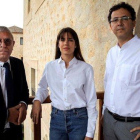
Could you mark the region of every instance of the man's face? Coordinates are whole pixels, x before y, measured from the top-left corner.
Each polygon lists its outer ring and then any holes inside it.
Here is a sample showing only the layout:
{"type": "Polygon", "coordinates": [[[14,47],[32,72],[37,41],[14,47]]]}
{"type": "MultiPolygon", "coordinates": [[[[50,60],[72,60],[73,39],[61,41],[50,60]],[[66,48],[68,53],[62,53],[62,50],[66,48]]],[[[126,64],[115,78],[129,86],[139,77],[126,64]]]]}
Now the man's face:
{"type": "Polygon", "coordinates": [[[116,22],[111,22],[110,25],[111,30],[112,30],[119,40],[125,40],[129,39],[133,37],[133,29],[135,26],[135,21],[132,21],[131,16],[131,14],[126,9],[122,8],[113,12],[112,13],[111,17],[111,21],[115,21],[116,22]],[[121,18],[123,19],[120,19],[116,20],[117,18],[121,18]],[[129,17],[127,20],[126,16],[127,17],[129,17]],[[123,18],[121,17],[125,17],[126,18],[123,18]]]}
{"type": "Polygon", "coordinates": [[[13,48],[15,42],[13,40],[11,35],[9,34],[11,33],[5,32],[0,32],[0,61],[5,62],[8,60],[12,52],[13,48]]]}

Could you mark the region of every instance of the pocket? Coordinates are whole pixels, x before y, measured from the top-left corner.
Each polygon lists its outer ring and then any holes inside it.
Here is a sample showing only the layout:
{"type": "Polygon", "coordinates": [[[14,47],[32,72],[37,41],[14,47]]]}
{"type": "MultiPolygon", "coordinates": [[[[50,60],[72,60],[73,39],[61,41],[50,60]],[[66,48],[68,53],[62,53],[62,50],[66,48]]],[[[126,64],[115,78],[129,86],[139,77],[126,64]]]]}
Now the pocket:
{"type": "Polygon", "coordinates": [[[134,70],[134,75],[133,73],[132,81],[136,82],[140,81],[140,65],[135,65],[134,70]]]}
{"type": "Polygon", "coordinates": [[[50,113],[51,118],[54,118],[57,114],[58,111],[56,109],[52,109],[51,115],[50,113]]]}
{"type": "Polygon", "coordinates": [[[133,77],[132,79],[134,71],[134,66],[132,65],[123,64],[121,67],[119,77],[119,79],[127,85],[129,85],[130,82],[133,81],[133,77]]]}
{"type": "Polygon", "coordinates": [[[86,108],[84,109],[77,109],[75,113],[76,113],[76,116],[80,119],[87,119],[88,118],[87,109],[86,108]]]}
{"type": "Polygon", "coordinates": [[[111,121],[112,116],[108,113],[108,109],[106,108],[104,112],[103,119],[103,124],[106,125],[104,124],[109,124],[110,119],[111,121]]]}
{"type": "MultiPolygon", "coordinates": [[[[130,130],[136,127],[140,126],[140,122],[139,121],[135,121],[133,122],[129,122],[125,123],[125,128],[129,133],[130,131],[130,130]]],[[[136,136],[139,132],[139,130],[134,131],[132,134],[134,134],[136,136]]]]}
{"type": "Polygon", "coordinates": [[[52,119],[53,118],[55,117],[55,113],[52,112],[50,115],[52,119]]]}

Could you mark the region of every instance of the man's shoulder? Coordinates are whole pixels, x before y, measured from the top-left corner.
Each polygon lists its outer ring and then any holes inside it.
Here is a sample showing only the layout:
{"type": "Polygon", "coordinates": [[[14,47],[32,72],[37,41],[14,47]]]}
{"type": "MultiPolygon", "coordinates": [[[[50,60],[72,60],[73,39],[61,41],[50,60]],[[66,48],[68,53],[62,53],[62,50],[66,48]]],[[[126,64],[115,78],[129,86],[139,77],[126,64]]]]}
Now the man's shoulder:
{"type": "Polygon", "coordinates": [[[112,47],[111,47],[108,52],[109,53],[116,51],[117,47],[117,45],[116,45],[112,47]]]}
{"type": "Polygon", "coordinates": [[[22,60],[19,59],[15,57],[11,56],[10,57],[10,61],[18,63],[22,63],[22,60]]]}
{"type": "MultiPolygon", "coordinates": [[[[140,42],[140,36],[139,38],[136,34],[135,37],[135,43],[138,42],[140,42]]],[[[138,43],[138,45],[139,45],[139,44],[138,43]]]]}
{"type": "Polygon", "coordinates": [[[22,60],[19,59],[15,57],[11,57],[11,55],[9,59],[10,59],[10,63],[13,69],[14,67],[18,68],[16,67],[20,68],[24,67],[24,65],[22,61],[22,60]]]}

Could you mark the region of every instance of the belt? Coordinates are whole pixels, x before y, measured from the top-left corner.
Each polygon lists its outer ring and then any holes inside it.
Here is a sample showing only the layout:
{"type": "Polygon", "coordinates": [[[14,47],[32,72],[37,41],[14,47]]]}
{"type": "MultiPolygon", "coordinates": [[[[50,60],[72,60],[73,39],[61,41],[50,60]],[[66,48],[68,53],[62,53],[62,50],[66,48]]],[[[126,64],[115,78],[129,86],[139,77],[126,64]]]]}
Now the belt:
{"type": "Polygon", "coordinates": [[[114,119],[118,121],[127,122],[129,122],[140,121],[140,117],[124,117],[117,114],[113,113],[108,110],[108,113],[113,116],[114,119]]]}

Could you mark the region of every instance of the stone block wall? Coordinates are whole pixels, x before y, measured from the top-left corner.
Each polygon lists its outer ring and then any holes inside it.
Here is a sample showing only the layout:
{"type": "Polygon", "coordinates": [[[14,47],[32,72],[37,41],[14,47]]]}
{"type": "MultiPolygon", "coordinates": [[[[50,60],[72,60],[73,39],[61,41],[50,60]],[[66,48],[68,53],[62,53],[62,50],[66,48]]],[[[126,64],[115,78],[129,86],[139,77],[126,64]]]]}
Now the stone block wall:
{"type": "Polygon", "coordinates": [[[19,33],[12,33],[15,41],[15,45],[14,45],[12,54],[11,55],[17,58],[21,59],[22,56],[23,58],[23,45],[20,45],[20,37],[23,37],[23,34],[19,33]]]}
{"type": "MultiPolygon", "coordinates": [[[[28,9],[28,0],[24,0],[24,47],[23,52],[24,62],[28,84],[31,92],[31,68],[34,68],[36,72],[35,77],[36,75],[36,90],[46,63],[54,59],[55,51],[55,47],[56,37],[60,29],[64,27],[72,27],[77,33],[79,37],[82,53],[87,63],[89,63],[93,66],[94,70],[94,75],[96,90],[100,91],[104,90],[103,85],[103,80],[105,68],[105,62],[108,50],[117,43],[116,38],[110,29],[107,19],[109,8],[113,5],[122,1],[120,0],[30,0],[30,12],[28,9]]],[[[49,135],[49,119],[50,109],[49,105],[43,105],[42,131],[42,140],[47,140],[49,135]]],[[[125,2],[129,2],[135,9],[138,14],[137,16],[139,22],[140,16],[140,0],[124,0],[125,2]]],[[[31,140],[26,136],[31,136],[32,131],[25,132],[25,140],[31,140]]],[[[140,27],[137,23],[135,33],[140,34],[140,27]]],[[[25,128],[29,128],[29,122],[28,124],[29,118],[25,122],[25,128]]],[[[97,140],[97,131],[96,136],[94,140],[97,140]]],[[[27,112],[30,113],[30,110],[27,112]]]]}

